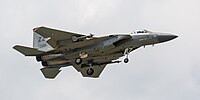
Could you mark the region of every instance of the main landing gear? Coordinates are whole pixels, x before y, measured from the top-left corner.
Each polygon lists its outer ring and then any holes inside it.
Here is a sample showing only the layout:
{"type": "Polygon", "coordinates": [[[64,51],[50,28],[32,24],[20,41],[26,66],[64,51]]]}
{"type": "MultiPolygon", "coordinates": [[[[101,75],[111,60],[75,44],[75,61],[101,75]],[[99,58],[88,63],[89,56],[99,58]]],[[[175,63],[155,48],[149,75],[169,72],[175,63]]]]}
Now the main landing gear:
{"type": "MultiPolygon", "coordinates": [[[[88,76],[89,75],[90,76],[94,74],[94,69],[92,68],[92,64],[89,64],[89,67],[86,72],[88,76]]],[[[75,64],[80,65],[82,63],[82,59],[80,57],[75,59],[75,64]]]]}
{"type": "Polygon", "coordinates": [[[89,75],[90,76],[94,74],[94,69],[92,67],[92,61],[89,65],[89,68],[87,70],[87,75],[89,75]]]}
{"type": "Polygon", "coordinates": [[[82,59],[80,58],[76,58],[75,61],[76,64],[79,65],[82,63],[82,59]]]}
{"type": "Polygon", "coordinates": [[[87,70],[87,75],[92,75],[94,73],[94,69],[90,68],[87,70]]]}
{"type": "Polygon", "coordinates": [[[126,57],[124,60],[124,63],[128,63],[129,61],[128,57],[127,59],[126,57]]]}
{"type": "Polygon", "coordinates": [[[126,58],[124,59],[124,63],[128,63],[129,61],[128,56],[131,51],[133,48],[126,48],[124,52],[124,55],[126,55],[126,58]]]}

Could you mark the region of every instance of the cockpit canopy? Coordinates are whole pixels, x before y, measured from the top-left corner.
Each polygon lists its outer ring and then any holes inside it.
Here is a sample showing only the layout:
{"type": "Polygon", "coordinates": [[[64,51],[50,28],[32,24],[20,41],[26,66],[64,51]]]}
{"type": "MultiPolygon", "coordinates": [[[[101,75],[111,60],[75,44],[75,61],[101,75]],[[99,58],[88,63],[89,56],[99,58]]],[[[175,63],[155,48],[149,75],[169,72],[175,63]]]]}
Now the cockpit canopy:
{"type": "Polygon", "coordinates": [[[150,31],[146,30],[140,30],[133,32],[137,34],[144,33],[150,33],[150,31]]]}

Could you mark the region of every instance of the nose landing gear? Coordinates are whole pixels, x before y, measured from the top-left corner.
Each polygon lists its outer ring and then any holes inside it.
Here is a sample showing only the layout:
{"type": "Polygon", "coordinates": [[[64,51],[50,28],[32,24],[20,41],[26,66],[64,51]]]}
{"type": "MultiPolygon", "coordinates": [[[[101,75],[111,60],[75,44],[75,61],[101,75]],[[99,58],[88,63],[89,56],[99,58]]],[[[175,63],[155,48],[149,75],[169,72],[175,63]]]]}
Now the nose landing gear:
{"type": "Polygon", "coordinates": [[[129,61],[128,57],[127,59],[126,57],[124,60],[124,63],[128,63],[129,61]]]}
{"type": "Polygon", "coordinates": [[[126,58],[124,59],[124,63],[128,63],[129,61],[128,57],[129,53],[134,49],[132,48],[126,48],[124,52],[124,55],[126,55],[126,58]]]}

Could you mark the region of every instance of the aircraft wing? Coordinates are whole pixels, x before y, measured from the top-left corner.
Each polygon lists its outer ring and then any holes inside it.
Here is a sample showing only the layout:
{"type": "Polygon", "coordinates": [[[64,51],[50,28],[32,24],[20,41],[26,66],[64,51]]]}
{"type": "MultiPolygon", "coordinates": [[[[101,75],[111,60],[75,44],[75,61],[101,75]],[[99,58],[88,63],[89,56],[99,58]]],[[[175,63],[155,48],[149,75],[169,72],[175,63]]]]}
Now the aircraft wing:
{"type": "Polygon", "coordinates": [[[32,30],[45,38],[51,38],[47,41],[51,46],[56,47],[58,42],[61,41],[67,41],[68,39],[68,42],[72,42],[72,37],[75,36],[77,37],[86,36],[81,34],[71,32],[67,32],[59,30],[49,28],[45,27],[37,27],[39,28],[35,28],[32,30]]]}
{"type": "Polygon", "coordinates": [[[89,77],[98,78],[108,63],[109,64],[118,63],[122,62],[115,59],[117,59],[124,54],[121,53],[123,52],[118,52],[113,54],[102,56],[90,57],[83,59],[82,64],[76,64],[75,62],[71,62],[72,66],[79,72],[81,73],[83,77],[89,77]],[[93,69],[94,73],[93,71],[93,74],[88,73],[88,71],[91,69],[93,69]]]}

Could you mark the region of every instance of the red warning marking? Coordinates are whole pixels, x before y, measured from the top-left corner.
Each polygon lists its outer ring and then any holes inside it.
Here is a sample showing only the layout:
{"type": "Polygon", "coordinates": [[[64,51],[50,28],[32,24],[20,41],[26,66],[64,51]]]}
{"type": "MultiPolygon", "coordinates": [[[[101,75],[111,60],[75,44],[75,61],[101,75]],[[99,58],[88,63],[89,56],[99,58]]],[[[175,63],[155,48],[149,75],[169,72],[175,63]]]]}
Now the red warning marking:
{"type": "Polygon", "coordinates": [[[38,29],[39,28],[34,28],[33,31],[37,31],[38,29]]]}

